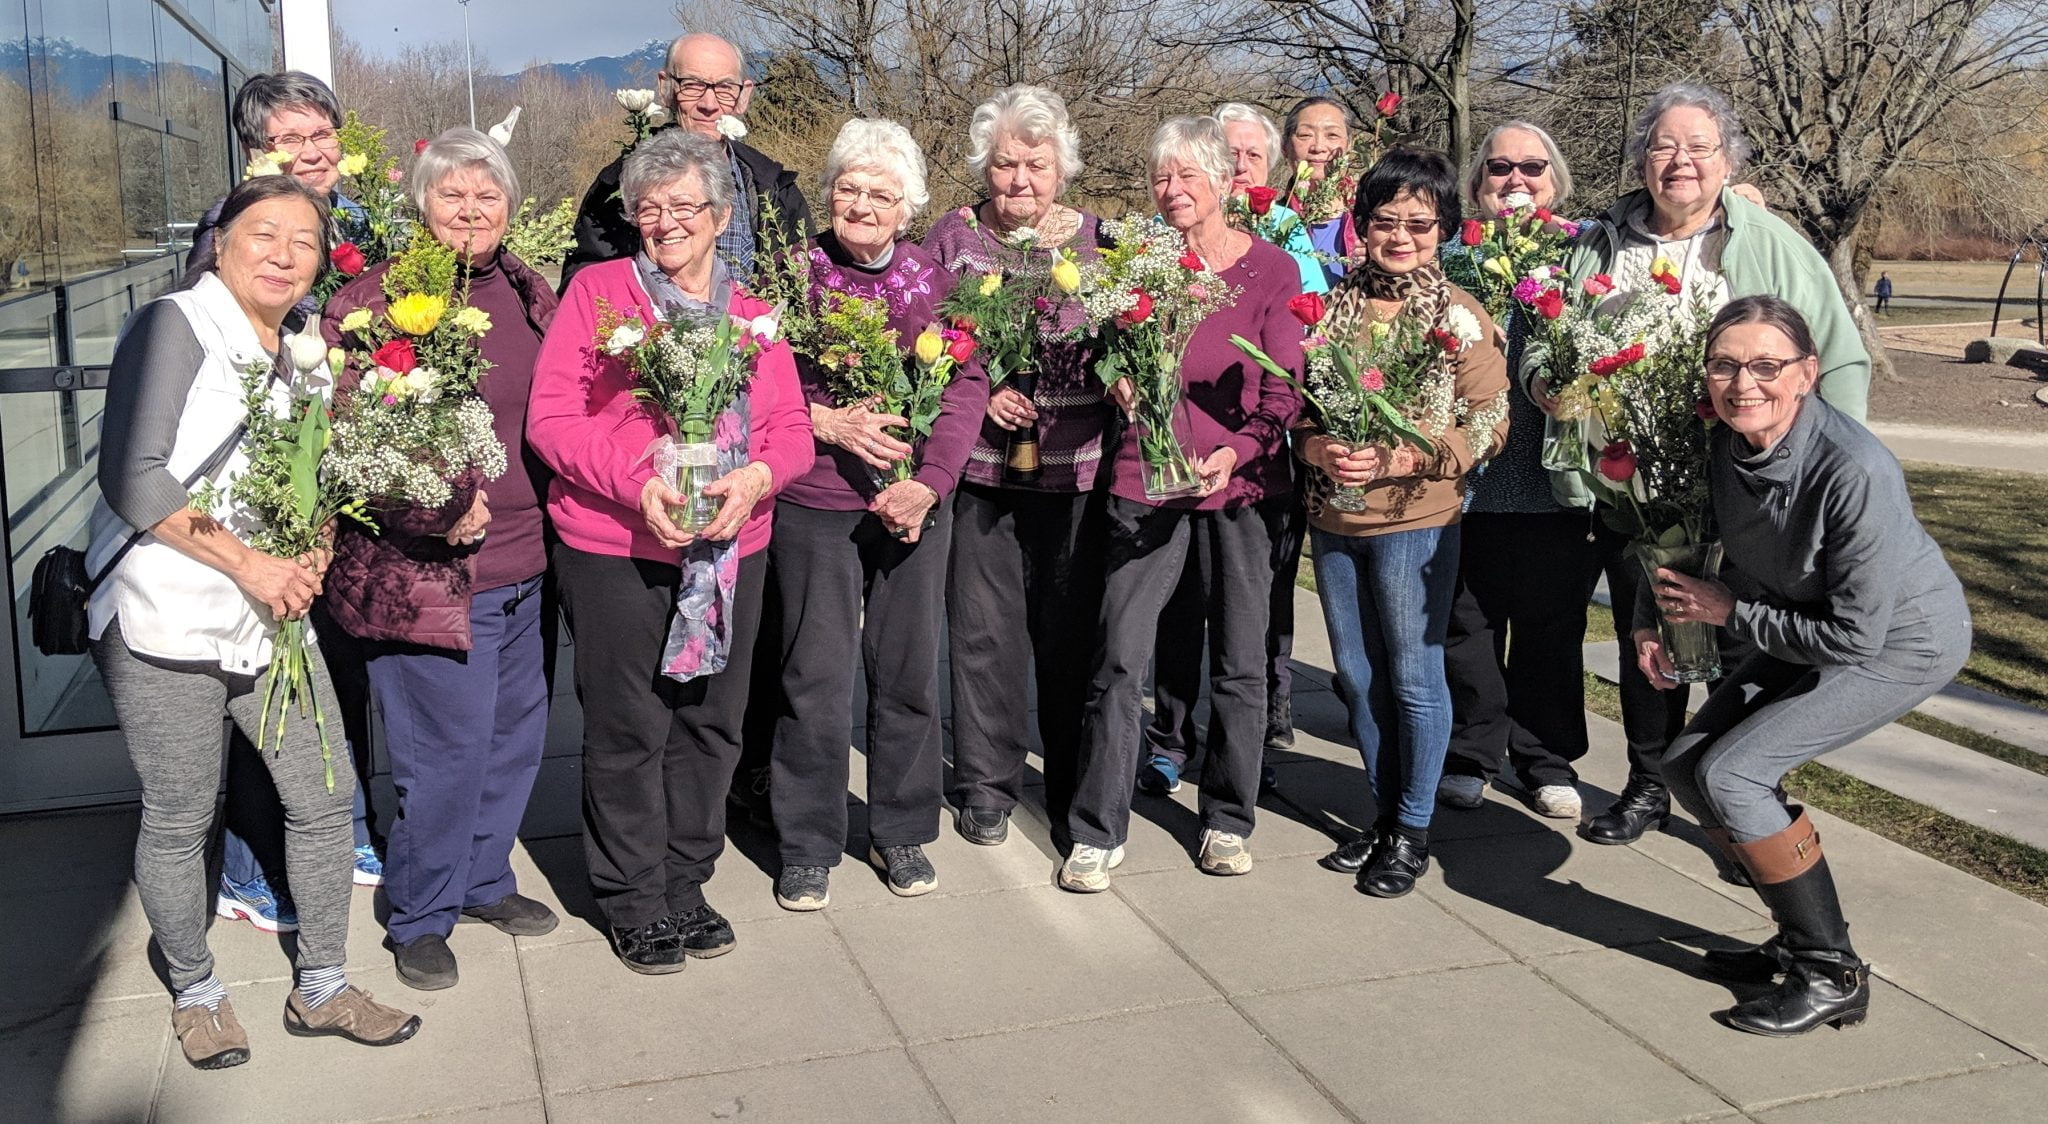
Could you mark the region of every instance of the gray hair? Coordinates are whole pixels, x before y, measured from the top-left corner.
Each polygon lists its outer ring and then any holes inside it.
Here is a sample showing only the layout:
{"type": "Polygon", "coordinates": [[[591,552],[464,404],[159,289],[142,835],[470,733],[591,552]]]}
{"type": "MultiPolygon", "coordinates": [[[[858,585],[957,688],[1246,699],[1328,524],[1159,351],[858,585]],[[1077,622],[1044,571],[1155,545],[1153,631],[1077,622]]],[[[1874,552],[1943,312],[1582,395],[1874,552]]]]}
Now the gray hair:
{"type": "Polygon", "coordinates": [[[507,198],[510,209],[516,209],[521,199],[519,180],[502,145],[488,135],[465,126],[450,127],[431,141],[416,157],[411,178],[411,194],[415,206],[425,213],[428,194],[450,175],[467,168],[480,167],[497,185],[507,198]]]}
{"type": "Polygon", "coordinates": [[[1520,131],[1534,135],[1541,145],[1549,162],[1549,172],[1554,188],[1553,209],[1561,207],[1572,193],[1574,181],[1562,152],[1550,134],[1538,125],[1522,120],[1513,120],[1494,127],[1479,144],[1465,170],[1462,184],[1466,204],[1476,210],[1479,193],[1486,177],[1485,162],[1492,157],[1492,147],[1497,138],[1507,132],[1520,131]]]}
{"type": "Polygon", "coordinates": [[[1017,84],[1001,90],[975,108],[968,131],[967,164],[985,184],[998,133],[1006,132],[1029,145],[1053,141],[1059,169],[1059,186],[1062,190],[1083,168],[1078,133],[1070,119],[1063,97],[1040,86],[1017,84]]]}
{"type": "Polygon", "coordinates": [[[1752,154],[1751,144],[1732,104],[1721,92],[1711,87],[1687,82],[1676,82],[1664,87],[1652,95],[1642,112],[1635,118],[1625,150],[1626,158],[1640,178],[1646,167],[1649,135],[1664,114],[1674,109],[1691,107],[1702,110],[1714,118],[1731,177],[1740,172],[1752,154]]]}
{"type": "Polygon", "coordinates": [[[301,71],[292,70],[271,74],[258,74],[246,81],[235,94],[233,117],[238,137],[244,148],[252,152],[260,152],[270,147],[267,130],[269,118],[281,110],[300,107],[323,113],[337,130],[343,125],[343,116],[337,98],[329,86],[318,78],[301,71]]]}
{"type": "Polygon", "coordinates": [[[904,226],[929,202],[925,159],[917,143],[905,127],[891,120],[858,118],[848,121],[841,129],[826,159],[822,181],[827,197],[840,176],[850,170],[871,169],[896,178],[901,186],[906,206],[904,226]]]}
{"type": "Polygon", "coordinates": [[[1209,177],[1219,195],[1225,193],[1234,175],[1234,163],[1220,123],[1215,117],[1177,116],[1166,120],[1156,132],[1152,142],[1147,164],[1148,177],[1169,161],[1180,160],[1195,165],[1209,177]]]}
{"type": "Polygon", "coordinates": [[[1282,163],[1282,137],[1279,127],[1268,114],[1247,103],[1231,102],[1219,106],[1213,116],[1223,127],[1235,123],[1246,123],[1255,125],[1261,129],[1267,141],[1267,158],[1270,170],[1282,163]]]}
{"type": "Polygon", "coordinates": [[[654,190],[694,174],[698,179],[706,201],[717,214],[728,214],[733,202],[734,185],[724,144],[683,128],[662,130],[637,146],[625,160],[621,172],[620,189],[626,216],[634,216],[642,200],[654,190]]]}

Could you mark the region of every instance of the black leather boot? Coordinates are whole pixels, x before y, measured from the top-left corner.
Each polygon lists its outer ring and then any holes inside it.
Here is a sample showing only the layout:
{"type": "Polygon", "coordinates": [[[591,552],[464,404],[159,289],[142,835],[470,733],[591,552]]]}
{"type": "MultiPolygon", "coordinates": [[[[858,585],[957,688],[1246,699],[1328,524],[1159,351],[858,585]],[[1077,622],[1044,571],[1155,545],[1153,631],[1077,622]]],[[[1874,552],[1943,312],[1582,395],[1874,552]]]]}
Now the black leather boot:
{"type": "Polygon", "coordinates": [[[1802,809],[1794,808],[1794,824],[1768,839],[1732,845],[1754,879],[1757,890],[1779,923],[1778,943],[1786,960],[1785,979],[1774,991],[1721,1012],[1723,1020],[1732,1028],[1765,1036],[1788,1037],[1806,1033],[1824,1024],[1846,1029],[1866,1019],[1870,997],[1868,966],[1854,954],[1834,883],[1815,831],[1802,809]]]}
{"type": "Polygon", "coordinates": [[[1619,797],[1605,812],[1588,823],[1582,833],[1591,842],[1609,845],[1634,844],[1647,830],[1663,828],[1670,812],[1670,797],[1668,788],[1659,780],[1632,773],[1619,797]]]}
{"type": "Polygon", "coordinates": [[[1737,950],[1708,950],[1702,953],[1702,969],[1714,978],[1736,983],[1770,983],[1786,970],[1790,958],[1784,951],[1779,937],[1774,936],[1759,945],[1737,950]]]}
{"type": "Polygon", "coordinates": [[[1416,880],[1428,871],[1429,859],[1426,835],[1395,828],[1382,835],[1367,864],[1357,875],[1357,888],[1365,893],[1380,898],[1398,898],[1413,890],[1416,880]]]}

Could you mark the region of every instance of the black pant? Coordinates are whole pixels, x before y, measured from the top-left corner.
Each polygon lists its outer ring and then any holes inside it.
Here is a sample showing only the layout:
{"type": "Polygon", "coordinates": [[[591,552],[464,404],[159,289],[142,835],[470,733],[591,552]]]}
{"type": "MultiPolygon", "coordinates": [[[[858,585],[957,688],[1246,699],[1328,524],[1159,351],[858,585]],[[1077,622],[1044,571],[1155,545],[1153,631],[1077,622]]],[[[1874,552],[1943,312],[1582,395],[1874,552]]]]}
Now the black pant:
{"type": "Polygon", "coordinates": [[[652,561],[588,553],[557,543],[552,553],[569,627],[576,640],[574,682],[583,711],[583,808],[586,858],[595,898],[608,923],[621,928],[645,925],[705,903],[702,890],[725,844],[725,794],[740,750],[741,728],[759,627],[765,557],[759,552],[742,560],[736,589],[734,627],[726,670],[681,684],[662,675],[660,665],[680,578],[679,567],[652,561]]]}
{"type": "Polygon", "coordinates": [[[1095,648],[1103,577],[1103,493],[1053,493],[963,485],[956,496],[947,599],[954,749],[951,799],[957,806],[1012,809],[1021,799],[1030,741],[1030,695],[1022,688],[1035,673],[1038,729],[1045,765],[1047,811],[1055,823],[1063,821],[1070,803],[1089,666],[1095,648]]]}
{"type": "Polygon", "coordinates": [[[782,654],[785,698],[772,752],[770,796],[782,861],[789,866],[836,866],[847,842],[849,755],[856,650],[866,676],[867,789],[871,839],[876,847],[930,843],[938,837],[943,762],[937,658],[952,510],[943,503],[935,510],[936,521],[915,544],[897,540],[867,511],[823,511],[780,501],[770,548],[783,602],[782,654]]]}
{"type": "Polygon", "coordinates": [[[1093,660],[1074,805],[1066,821],[1071,841],[1109,849],[1125,841],[1140,746],[1141,690],[1154,651],[1160,615],[1184,568],[1195,569],[1200,582],[1199,610],[1211,636],[1210,675],[1213,716],[1200,796],[1203,827],[1244,835],[1252,830],[1266,717],[1266,641],[1272,584],[1272,542],[1267,522],[1253,506],[1207,512],[1157,508],[1112,496],[1107,503],[1106,581],[1101,616],[1101,644],[1093,660]]]}
{"type": "MultiPolygon", "coordinates": [[[[1146,754],[1166,757],[1182,769],[1196,746],[1194,712],[1199,699],[1204,633],[1200,576],[1193,567],[1186,568],[1159,620],[1154,659],[1153,720],[1145,728],[1146,754]]],[[[1306,527],[1306,508],[1300,495],[1292,494],[1255,504],[1271,535],[1273,572],[1266,643],[1267,709],[1263,748],[1281,750],[1292,744],[1291,676],[1295,580],[1306,527]]]]}

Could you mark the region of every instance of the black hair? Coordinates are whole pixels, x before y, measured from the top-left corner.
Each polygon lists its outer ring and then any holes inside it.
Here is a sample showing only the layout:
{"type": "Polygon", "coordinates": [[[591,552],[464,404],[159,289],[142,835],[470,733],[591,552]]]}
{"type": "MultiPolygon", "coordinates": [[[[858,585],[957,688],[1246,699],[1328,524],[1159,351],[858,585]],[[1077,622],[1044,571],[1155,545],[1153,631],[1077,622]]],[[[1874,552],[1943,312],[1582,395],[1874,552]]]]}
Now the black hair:
{"type": "Polygon", "coordinates": [[[320,236],[320,259],[316,277],[328,268],[334,241],[333,223],[330,204],[321,194],[290,174],[272,174],[252,177],[237,185],[222,203],[218,218],[213,227],[213,236],[204,250],[193,254],[178,289],[188,289],[196,285],[203,275],[216,270],[221,243],[234,222],[251,207],[263,201],[283,197],[301,198],[314,207],[320,236]]]}
{"type": "Polygon", "coordinates": [[[1463,207],[1457,166],[1446,153],[1433,149],[1405,145],[1392,148],[1364,175],[1353,208],[1354,223],[1362,232],[1374,210],[1392,201],[1405,191],[1432,202],[1437,212],[1442,231],[1446,233],[1457,229],[1462,219],[1463,207]]]}
{"type": "Polygon", "coordinates": [[[1706,348],[1710,350],[1714,341],[1727,328],[1743,324],[1763,324],[1777,329],[1787,337],[1802,356],[1817,356],[1818,352],[1807,321],[1793,305],[1777,296],[1755,295],[1734,299],[1720,309],[1709,324],[1706,335],[1706,348]]]}

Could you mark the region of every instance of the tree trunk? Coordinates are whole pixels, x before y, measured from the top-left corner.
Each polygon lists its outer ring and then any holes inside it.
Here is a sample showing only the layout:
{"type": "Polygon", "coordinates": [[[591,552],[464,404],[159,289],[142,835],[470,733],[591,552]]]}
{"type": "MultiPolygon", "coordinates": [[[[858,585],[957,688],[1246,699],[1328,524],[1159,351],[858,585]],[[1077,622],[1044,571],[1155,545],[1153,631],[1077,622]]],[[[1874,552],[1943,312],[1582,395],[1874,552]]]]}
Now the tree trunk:
{"type": "Polygon", "coordinates": [[[1872,380],[1895,381],[1898,377],[1886,351],[1873,318],[1863,301],[1856,266],[1859,223],[1842,232],[1832,246],[1826,248],[1823,253],[1871,360],[1872,380]]]}

